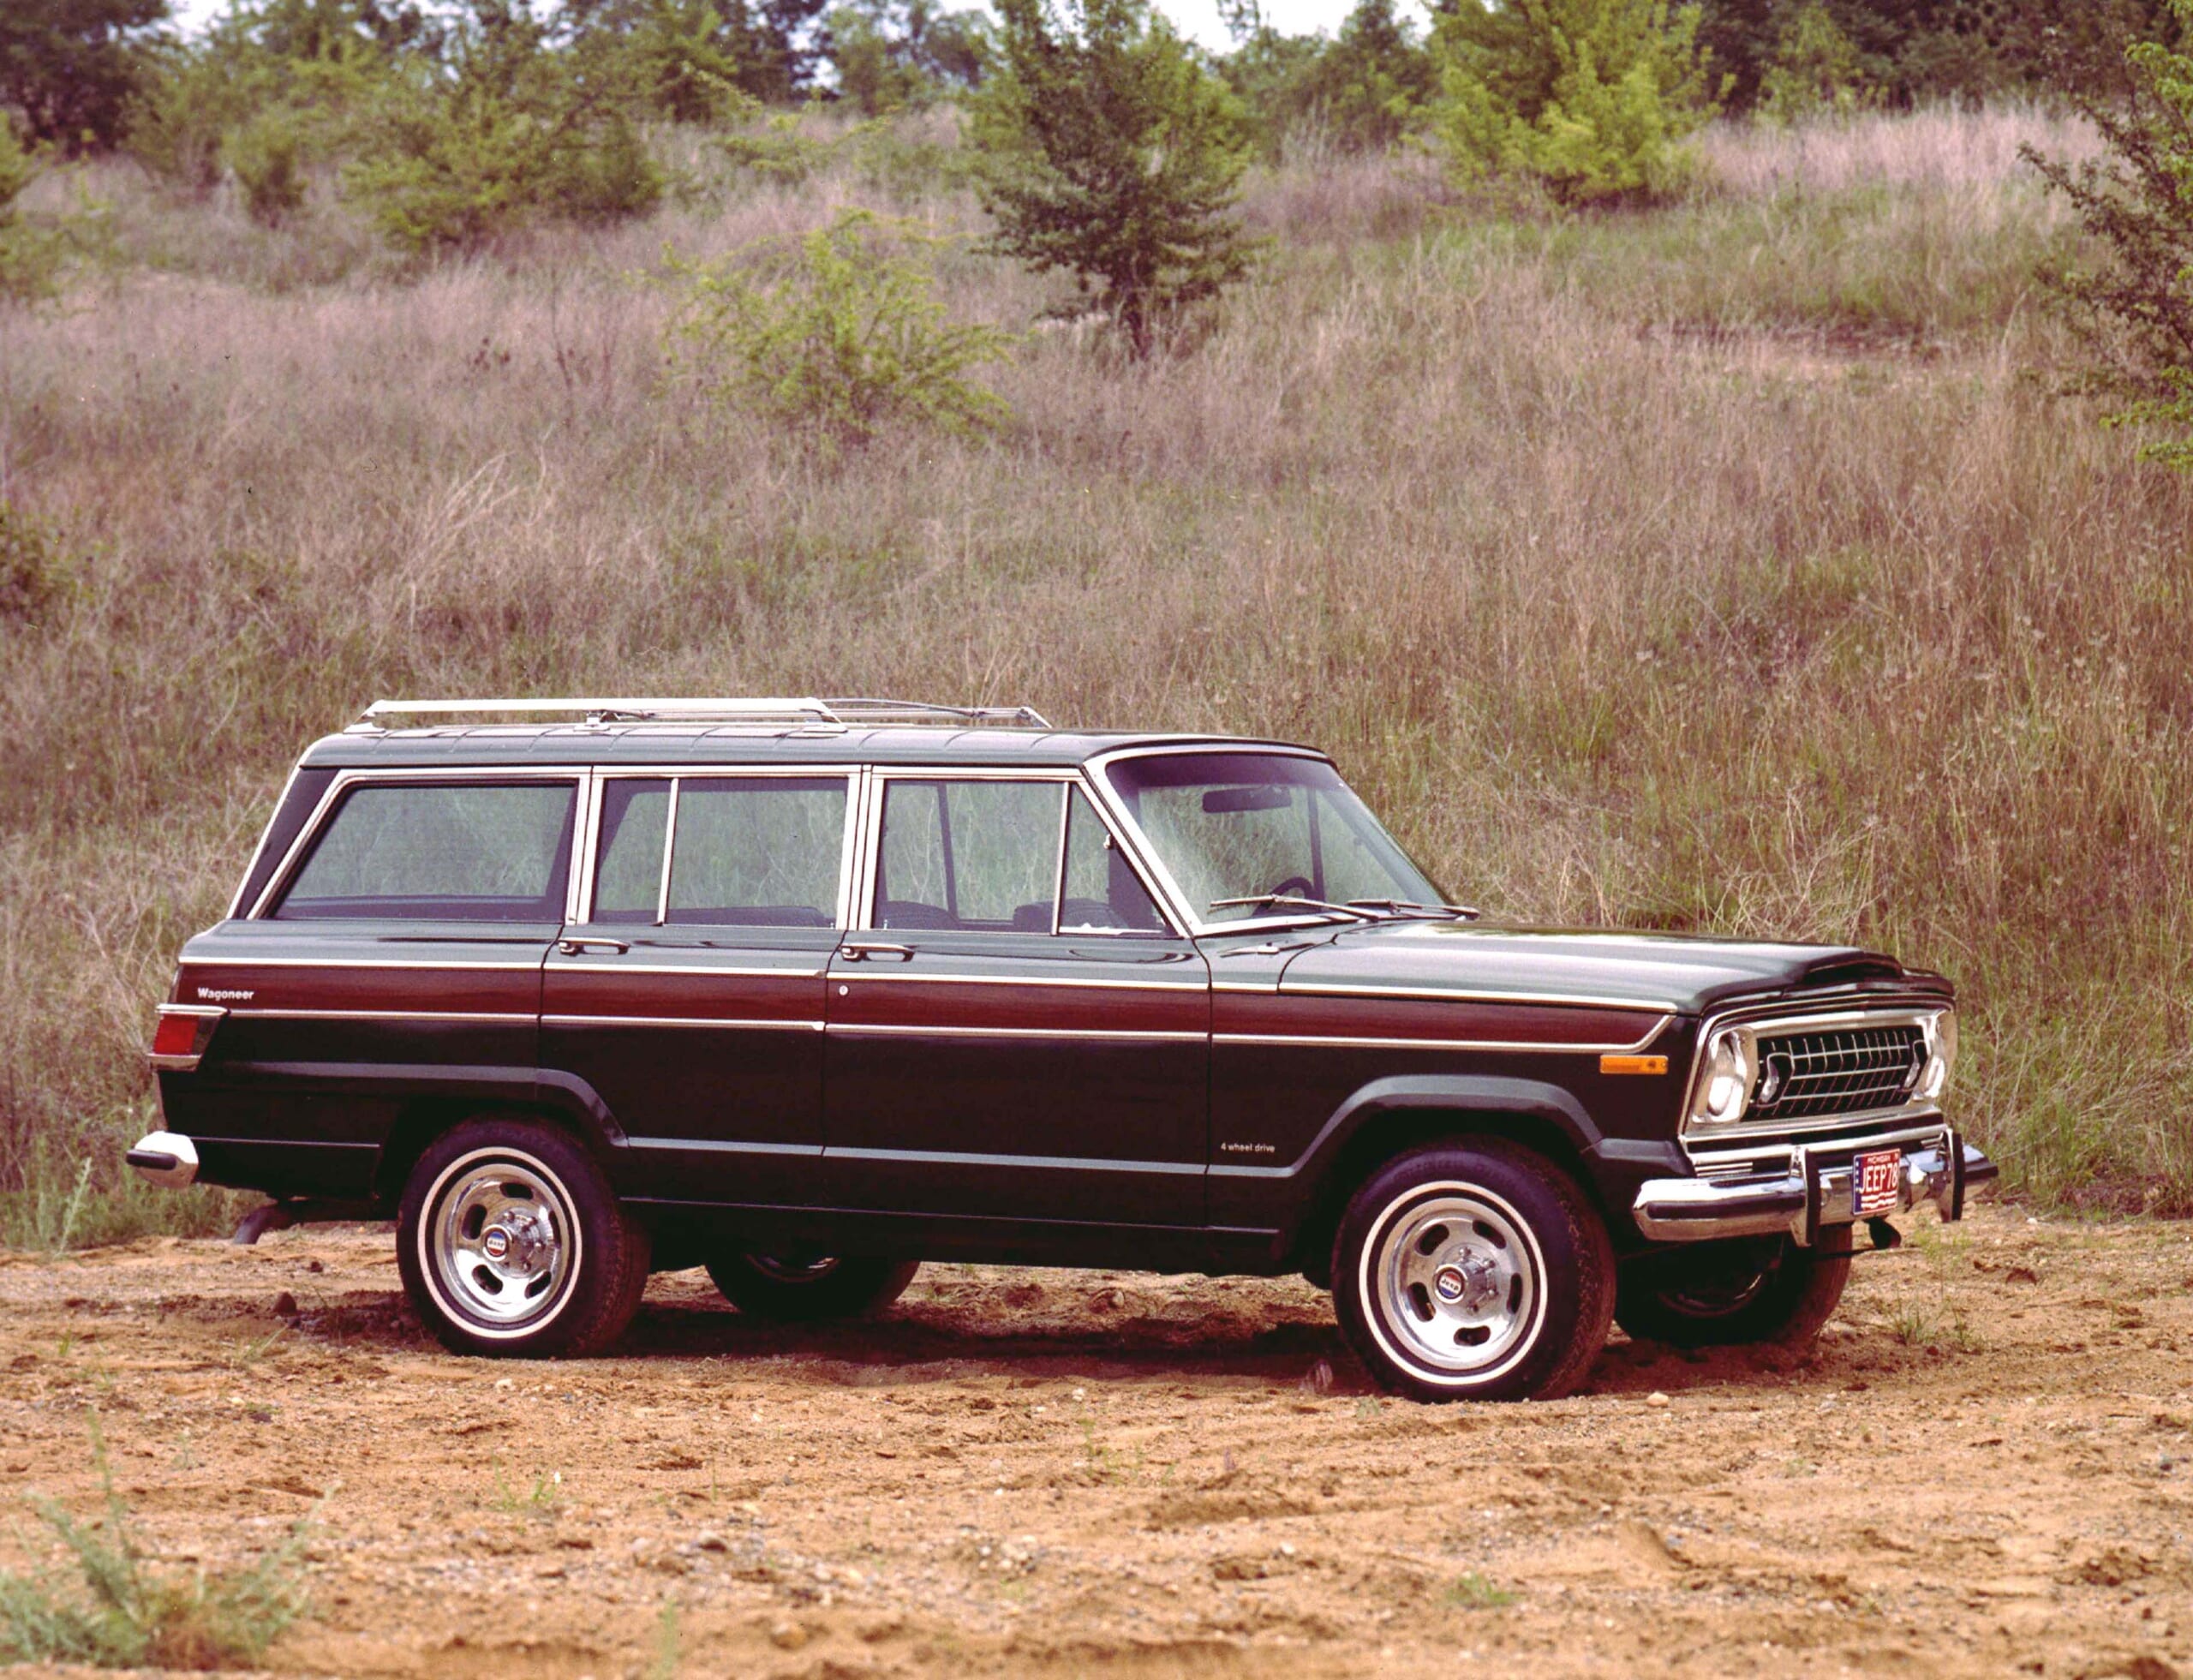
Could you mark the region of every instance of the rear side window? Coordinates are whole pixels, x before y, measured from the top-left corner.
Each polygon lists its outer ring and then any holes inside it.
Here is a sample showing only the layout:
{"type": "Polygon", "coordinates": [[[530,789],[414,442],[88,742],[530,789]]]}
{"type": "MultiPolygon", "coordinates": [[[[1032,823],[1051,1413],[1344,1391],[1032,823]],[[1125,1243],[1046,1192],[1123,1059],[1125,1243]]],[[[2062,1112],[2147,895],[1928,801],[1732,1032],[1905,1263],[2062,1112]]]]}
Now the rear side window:
{"type": "Polygon", "coordinates": [[[362,785],[345,794],[272,913],[281,919],[387,918],[491,922],[561,923],[564,914],[576,789],[572,783],[362,785]]]}
{"type": "Polygon", "coordinates": [[[849,785],[843,777],[680,777],[616,780],[603,792],[592,914],[595,923],[828,929],[836,926],[840,877],[845,849],[849,785]]]}

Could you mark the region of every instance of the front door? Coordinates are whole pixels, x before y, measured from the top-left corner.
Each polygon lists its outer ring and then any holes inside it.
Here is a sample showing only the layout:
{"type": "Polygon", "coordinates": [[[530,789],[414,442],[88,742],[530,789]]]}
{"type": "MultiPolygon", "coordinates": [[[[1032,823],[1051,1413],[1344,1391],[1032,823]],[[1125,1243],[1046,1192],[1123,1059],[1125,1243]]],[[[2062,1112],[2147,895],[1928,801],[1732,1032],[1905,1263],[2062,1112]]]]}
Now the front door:
{"type": "Polygon", "coordinates": [[[582,1081],[608,1110],[631,1146],[632,1194],[672,1199],[772,1205],[814,1199],[814,1166],[821,1152],[825,971],[839,937],[850,855],[851,776],[838,773],[612,775],[601,780],[592,871],[579,922],[565,928],[544,971],[542,1013],[542,1077],[582,1081]]]}
{"type": "Polygon", "coordinates": [[[877,773],[863,929],[848,936],[829,966],[826,1119],[828,1179],[843,1206],[983,1217],[1180,1225],[1204,1221],[1209,1053],[1209,967],[1193,945],[1170,927],[1078,783],[1061,776],[963,777],[877,773]]]}

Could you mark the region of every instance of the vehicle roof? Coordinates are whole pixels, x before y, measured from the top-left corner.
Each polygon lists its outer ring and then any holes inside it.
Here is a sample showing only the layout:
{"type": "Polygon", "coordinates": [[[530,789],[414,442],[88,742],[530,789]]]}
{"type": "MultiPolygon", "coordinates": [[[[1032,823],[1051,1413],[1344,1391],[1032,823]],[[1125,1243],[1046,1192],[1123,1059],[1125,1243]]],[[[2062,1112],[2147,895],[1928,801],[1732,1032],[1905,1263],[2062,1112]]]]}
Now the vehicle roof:
{"type": "Polygon", "coordinates": [[[1070,768],[1120,749],[1186,747],[1314,752],[1293,743],[1228,736],[940,726],[861,727],[817,724],[787,726],[635,721],[592,725],[454,725],[416,729],[354,731],[324,738],[308,749],[300,763],[303,768],[461,768],[523,765],[860,763],[1070,768]]]}

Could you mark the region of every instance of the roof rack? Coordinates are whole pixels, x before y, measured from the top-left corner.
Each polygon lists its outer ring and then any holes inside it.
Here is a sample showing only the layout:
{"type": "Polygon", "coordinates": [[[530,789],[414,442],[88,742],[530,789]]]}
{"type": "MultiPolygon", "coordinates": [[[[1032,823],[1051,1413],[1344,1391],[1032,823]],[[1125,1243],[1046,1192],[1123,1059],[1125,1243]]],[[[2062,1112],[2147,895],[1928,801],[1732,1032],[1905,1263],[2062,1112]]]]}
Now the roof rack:
{"type": "Polygon", "coordinates": [[[847,728],[857,725],[905,724],[942,726],[1013,724],[1047,730],[1053,727],[1041,714],[1029,707],[959,707],[881,698],[834,697],[638,698],[625,697],[397,701],[381,699],[368,706],[346,732],[375,732],[391,726],[385,720],[402,718],[468,720],[514,714],[540,719],[573,718],[595,726],[624,723],[709,723],[847,728]]]}

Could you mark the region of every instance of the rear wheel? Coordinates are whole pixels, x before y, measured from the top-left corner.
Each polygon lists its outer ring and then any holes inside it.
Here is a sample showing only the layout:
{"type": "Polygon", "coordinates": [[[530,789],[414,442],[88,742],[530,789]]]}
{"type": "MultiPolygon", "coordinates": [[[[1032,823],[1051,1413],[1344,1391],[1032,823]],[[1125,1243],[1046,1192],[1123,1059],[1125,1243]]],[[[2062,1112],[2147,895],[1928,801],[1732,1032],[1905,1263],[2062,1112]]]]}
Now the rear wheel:
{"type": "Polygon", "coordinates": [[[1413,1151],[1380,1169],[1352,1199],[1336,1235],[1332,1276],[1338,1318],[1351,1343],[1382,1386],[1421,1400],[1556,1399],[1576,1386],[1604,1346],[1613,1304],[1613,1256],[1605,1228],[1576,1183],[1546,1158],[1501,1139],[1471,1139],[1413,1151]]]}
{"type": "Polygon", "coordinates": [[[623,1211],[599,1166],[579,1142],[553,1126],[530,1121],[485,1118],[465,1121],[429,1145],[412,1171],[398,1212],[398,1261],[407,1292],[432,1330],[454,1351],[486,1355],[583,1355],[605,1348],[624,1332],[637,1307],[648,1271],[648,1232],[623,1211]]]}
{"type": "Polygon", "coordinates": [[[832,1257],[798,1253],[771,1253],[737,1252],[708,1261],[707,1269],[721,1293],[745,1315],[780,1322],[810,1323],[862,1317],[881,1310],[900,1296],[919,1269],[919,1263],[869,1256],[832,1257]]]}
{"type": "Polygon", "coordinates": [[[1801,1348],[1814,1340],[1842,1300],[1852,1261],[1852,1227],[1826,1227],[1813,1248],[1800,1247],[1787,1235],[1746,1239],[1656,1251],[1624,1264],[1620,1271],[1616,1317],[1629,1336],[1686,1348],[1768,1343],[1801,1348]]]}

